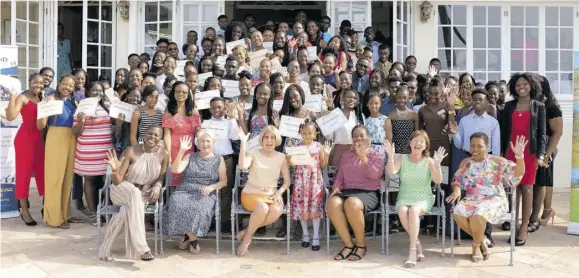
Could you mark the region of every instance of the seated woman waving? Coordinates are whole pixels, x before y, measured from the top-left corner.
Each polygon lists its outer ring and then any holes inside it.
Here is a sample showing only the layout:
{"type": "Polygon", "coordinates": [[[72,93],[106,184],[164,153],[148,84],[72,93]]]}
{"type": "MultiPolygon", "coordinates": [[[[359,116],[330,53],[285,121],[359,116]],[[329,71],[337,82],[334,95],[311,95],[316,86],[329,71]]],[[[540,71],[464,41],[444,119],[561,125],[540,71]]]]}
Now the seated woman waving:
{"type": "Polygon", "coordinates": [[[384,170],[384,156],[378,153],[370,148],[370,140],[367,127],[359,125],[352,129],[352,138],[353,144],[351,149],[345,151],[341,157],[338,173],[327,205],[328,214],[332,223],[345,246],[340,253],[335,256],[334,260],[341,260],[348,259],[352,261],[359,261],[366,254],[364,214],[376,209],[379,205],[379,192],[381,185],[381,180],[384,170]],[[352,228],[357,242],[354,246],[348,227],[348,223],[352,228]]]}
{"type": "Polygon", "coordinates": [[[248,181],[241,194],[241,204],[244,209],[252,212],[249,221],[247,229],[239,232],[236,239],[241,242],[237,251],[237,256],[245,256],[253,235],[258,228],[271,224],[277,221],[281,215],[283,210],[283,203],[282,194],[290,187],[290,175],[288,165],[284,154],[276,151],[275,148],[281,145],[281,137],[277,128],[272,125],[268,125],[262,131],[259,137],[260,150],[247,154],[246,151],[246,145],[249,135],[246,135],[240,127],[238,130],[239,137],[241,141],[240,148],[240,152],[238,164],[240,169],[249,169],[248,181]],[[281,173],[283,177],[283,184],[281,188],[277,189],[278,180],[281,173]]]}
{"type": "Polygon", "coordinates": [[[508,210],[508,201],[503,186],[505,181],[515,186],[520,182],[525,171],[524,151],[528,141],[522,136],[517,136],[515,146],[511,141],[510,146],[516,158],[516,163],[502,157],[489,155],[489,139],[487,135],[481,132],[477,132],[470,136],[470,150],[471,156],[464,159],[461,163],[451,183],[453,189],[452,194],[445,200],[450,203],[460,200],[453,210],[453,218],[462,230],[463,230],[473,237],[472,252],[472,261],[477,262],[488,259],[489,255],[484,236],[487,221],[496,225],[500,219],[508,210]],[[467,190],[465,196],[461,201],[461,189],[467,190]]]}
{"type": "Polygon", "coordinates": [[[387,171],[389,176],[399,174],[400,178],[400,189],[396,204],[396,208],[400,221],[404,228],[408,232],[409,240],[409,255],[408,259],[405,263],[405,267],[410,268],[416,266],[416,260],[421,261],[425,258],[423,254],[422,247],[418,240],[418,236],[420,228],[420,216],[430,212],[435,200],[434,196],[431,189],[431,182],[442,183],[442,177],[441,162],[447,155],[445,149],[441,147],[435,152],[433,158],[429,157],[430,140],[426,132],[420,130],[412,133],[409,143],[409,154],[399,155],[395,157],[395,146],[387,141],[384,144],[388,157],[387,171]]]}
{"type": "Polygon", "coordinates": [[[147,130],[143,143],[138,145],[128,147],[123,153],[120,162],[114,150],[110,150],[107,155],[107,162],[111,168],[112,174],[112,183],[110,187],[110,197],[113,203],[120,206],[120,211],[113,215],[107,226],[103,243],[99,248],[98,257],[102,260],[108,260],[113,242],[118,236],[120,232],[124,230],[125,236],[126,253],[128,257],[133,259],[140,255],[141,260],[152,260],[153,256],[146,242],[145,221],[145,202],[156,202],[159,197],[169,161],[169,153],[159,144],[163,134],[161,126],[150,126],[147,130]]]}
{"type": "Polygon", "coordinates": [[[176,158],[172,163],[172,173],[183,173],[184,177],[183,182],[171,195],[164,213],[164,218],[168,220],[164,224],[167,235],[183,235],[178,248],[184,250],[188,248],[191,253],[196,254],[200,253],[197,236],[207,236],[214,215],[217,197],[215,192],[227,185],[226,167],[223,158],[213,153],[214,140],[211,134],[204,130],[200,130],[196,135],[199,152],[184,154],[192,147],[191,136],[185,136],[180,139],[180,148],[176,158]]]}

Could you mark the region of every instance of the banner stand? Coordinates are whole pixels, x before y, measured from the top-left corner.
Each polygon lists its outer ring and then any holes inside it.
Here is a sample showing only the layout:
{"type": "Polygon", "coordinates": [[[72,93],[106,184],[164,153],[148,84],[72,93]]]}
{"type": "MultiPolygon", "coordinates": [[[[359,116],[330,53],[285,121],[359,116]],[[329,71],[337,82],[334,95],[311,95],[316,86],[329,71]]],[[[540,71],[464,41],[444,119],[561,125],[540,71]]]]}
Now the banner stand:
{"type": "Polygon", "coordinates": [[[11,92],[21,93],[21,84],[18,78],[18,46],[0,45],[0,142],[0,216],[2,219],[15,217],[19,217],[18,202],[15,195],[15,163],[14,138],[21,122],[20,116],[13,121],[9,121],[6,117],[6,108],[10,100],[11,92]]]}
{"type": "Polygon", "coordinates": [[[571,188],[570,197],[570,210],[569,223],[567,231],[568,234],[579,235],[579,50],[574,53],[574,62],[573,85],[574,89],[573,106],[573,117],[572,152],[571,188]]]}

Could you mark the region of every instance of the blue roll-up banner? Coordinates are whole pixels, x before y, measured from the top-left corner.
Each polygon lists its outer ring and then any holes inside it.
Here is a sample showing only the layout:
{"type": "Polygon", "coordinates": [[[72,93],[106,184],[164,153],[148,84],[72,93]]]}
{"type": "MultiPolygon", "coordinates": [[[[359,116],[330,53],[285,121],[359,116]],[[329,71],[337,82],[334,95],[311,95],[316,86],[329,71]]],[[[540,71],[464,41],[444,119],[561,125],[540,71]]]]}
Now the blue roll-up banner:
{"type": "Polygon", "coordinates": [[[18,79],[18,48],[15,46],[6,46],[0,45],[0,136],[0,218],[19,217],[18,204],[15,195],[15,153],[13,144],[16,133],[21,122],[20,115],[15,121],[8,121],[6,118],[6,108],[10,99],[11,92],[21,93],[21,83],[18,79]]]}

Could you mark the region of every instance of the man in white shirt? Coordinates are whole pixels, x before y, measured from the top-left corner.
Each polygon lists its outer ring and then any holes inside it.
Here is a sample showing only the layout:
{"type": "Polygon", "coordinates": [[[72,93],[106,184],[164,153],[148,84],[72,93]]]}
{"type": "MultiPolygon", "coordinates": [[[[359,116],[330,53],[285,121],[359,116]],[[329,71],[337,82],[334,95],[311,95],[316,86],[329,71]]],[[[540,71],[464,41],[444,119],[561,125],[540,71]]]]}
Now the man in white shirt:
{"type": "MultiPolygon", "coordinates": [[[[220,97],[215,97],[210,102],[210,107],[211,119],[202,123],[201,128],[207,129],[215,135],[215,142],[213,150],[214,154],[223,157],[226,166],[227,178],[227,186],[220,190],[221,196],[220,203],[221,215],[227,215],[231,212],[232,190],[235,179],[234,175],[235,171],[235,167],[233,158],[234,152],[232,144],[232,141],[240,140],[237,133],[238,129],[238,125],[236,120],[231,116],[234,116],[236,111],[226,111],[226,104],[224,99],[220,97]]],[[[230,223],[227,220],[227,216],[222,219],[222,231],[227,231],[230,223]]]]}

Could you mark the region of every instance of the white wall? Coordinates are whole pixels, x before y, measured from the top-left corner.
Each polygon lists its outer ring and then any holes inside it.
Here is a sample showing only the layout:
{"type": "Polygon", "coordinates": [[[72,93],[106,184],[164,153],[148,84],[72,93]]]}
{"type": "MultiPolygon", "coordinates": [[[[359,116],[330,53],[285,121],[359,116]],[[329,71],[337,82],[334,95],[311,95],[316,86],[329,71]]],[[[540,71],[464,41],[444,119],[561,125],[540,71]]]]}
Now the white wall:
{"type": "MultiPolygon", "coordinates": [[[[436,7],[434,8],[435,12],[426,23],[422,23],[420,19],[420,5],[423,1],[413,1],[412,13],[415,13],[414,20],[414,25],[415,33],[413,37],[414,43],[415,55],[417,59],[417,66],[416,70],[419,72],[426,72],[429,60],[434,57],[437,57],[437,30],[438,12],[436,7]]],[[[570,186],[571,164],[572,126],[572,101],[568,99],[559,101],[563,112],[564,123],[563,130],[563,136],[558,145],[559,153],[555,160],[554,187],[563,190],[567,190],[570,186]]],[[[575,36],[574,43],[575,50],[579,50],[579,36],[575,36]]],[[[431,1],[434,6],[437,2],[431,1]]]]}
{"type": "MultiPolygon", "coordinates": [[[[126,21],[121,18],[117,10],[116,17],[116,42],[115,46],[116,50],[116,64],[113,70],[113,74],[112,78],[115,79],[114,74],[117,69],[122,68],[129,68],[127,56],[137,49],[132,49],[129,44],[131,43],[129,37],[130,30],[129,25],[130,21],[126,21]]],[[[138,15],[135,13],[130,13],[130,18],[138,15]]],[[[136,2],[131,2],[132,5],[137,4],[136,2]]],[[[139,55],[143,51],[137,51],[139,55]]]]}

